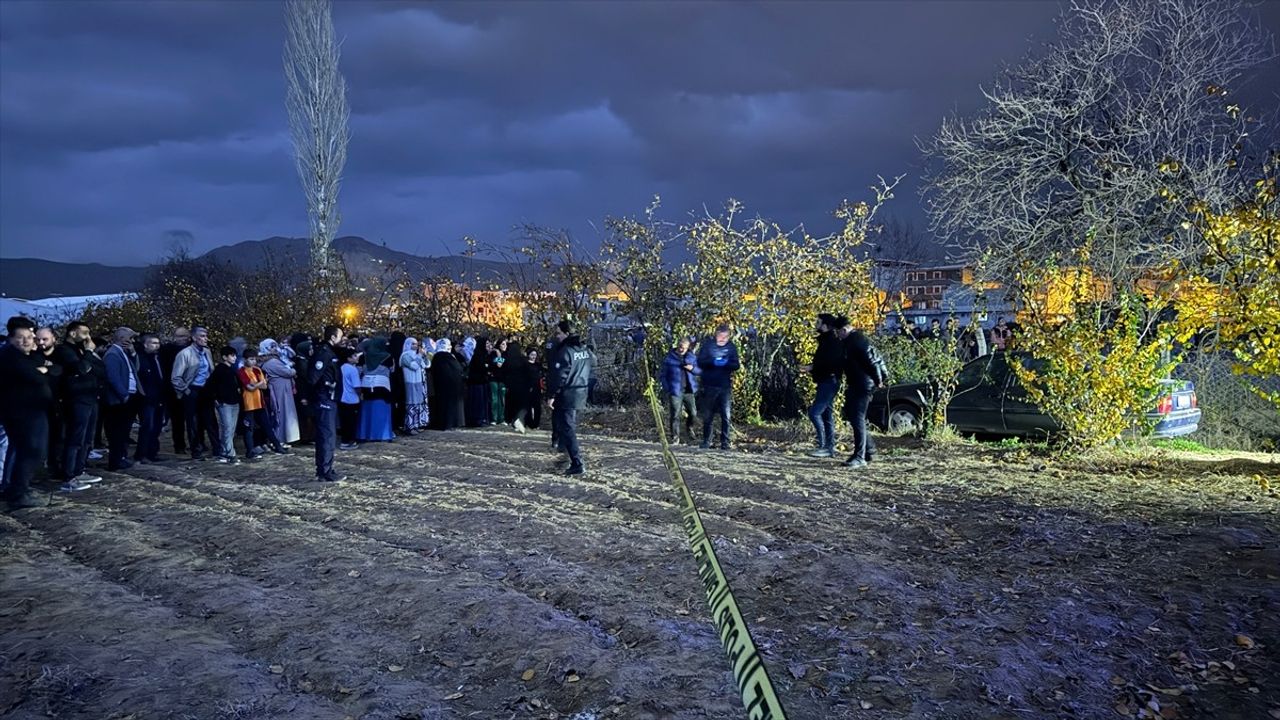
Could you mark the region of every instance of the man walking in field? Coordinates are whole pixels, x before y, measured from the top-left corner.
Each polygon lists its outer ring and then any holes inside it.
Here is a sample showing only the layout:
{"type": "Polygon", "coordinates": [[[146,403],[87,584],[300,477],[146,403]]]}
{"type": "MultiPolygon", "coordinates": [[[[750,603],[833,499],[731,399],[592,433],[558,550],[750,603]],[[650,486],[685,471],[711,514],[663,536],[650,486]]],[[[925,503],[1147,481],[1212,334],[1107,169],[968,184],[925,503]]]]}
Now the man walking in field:
{"type": "Polygon", "coordinates": [[[847,318],[842,317],[835,320],[839,329],[837,334],[842,340],[845,352],[844,372],[846,385],[844,407],[844,416],[853,426],[853,441],[852,454],[843,462],[844,466],[853,468],[864,467],[870,460],[873,447],[867,430],[866,415],[872,393],[884,380],[871,355],[871,345],[865,334],[855,329],[847,318]]]}
{"type": "Polygon", "coordinates": [[[577,413],[586,406],[594,355],[590,349],[583,345],[578,335],[571,333],[572,327],[566,319],[557,324],[557,344],[550,360],[551,365],[548,377],[550,403],[559,440],[570,458],[570,466],[566,471],[565,475],[577,475],[585,472],[577,437],[577,413]]]}
{"type": "Polygon", "coordinates": [[[682,436],[686,435],[692,440],[694,422],[697,417],[696,394],[698,390],[698,381],[701,371],[696,362],[696,358],[690,351],[690,342],[688,338],[680,338],[664,360],[662,379],[663,388],[668,395],[668,421],[670,429],[670,442],[674,445],[680,444],[682,436]]]}
{"type": "Polygon", "coordinates": [[[844,348],[835,331],[835,317],[824,312],[818,316],[816,329],[818,333],[817,346],[811,364],[801,366],[801,371],[810,373],[816,385],[815,399],[807,414],[815,428],[817,437],[815,450],[808,454],[813,457],[830,458],[835,454],[835,421],[833,415],[833,407],[844,364],[844,348]]]}
{"type": "Polygon", "coordinates": [[[739,356],[736,346],[730,339],[730,328],[723,324],[717,327],[713,338],[703,343],[698,355],[697,363],[701,371],[705,405],[701,449],[708,449],[712,440],[712,424],[715,417],[720,418],[720,449],[729,450],[732,380],[733,375],[740,367],[739,356]]]}

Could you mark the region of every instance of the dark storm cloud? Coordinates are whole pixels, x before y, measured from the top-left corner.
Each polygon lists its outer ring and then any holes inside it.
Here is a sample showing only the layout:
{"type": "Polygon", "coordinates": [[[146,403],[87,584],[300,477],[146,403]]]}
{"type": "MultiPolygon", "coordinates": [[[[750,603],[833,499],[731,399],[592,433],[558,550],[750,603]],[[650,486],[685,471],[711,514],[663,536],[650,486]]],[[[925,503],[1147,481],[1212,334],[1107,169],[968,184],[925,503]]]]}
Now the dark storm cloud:
{"type": "MultiPolygon", "coordinates": [[[[339,2],[335,10],[352,110],[352,138],[342,196],[343,231],[422,253],[446,253],[464,233],[501,242],[520,221],[568,227],[587,239],[605,215],[638,212],[659,192],[667,215],[677,219],[733,197],[782,222],[824,223],[841,198],[862,196],[876,175],[909,174],[893,212],[919,219],[914,183],[920,162],[914,140],[933,132],[945,113],[978,105],[978,86],[1052,33],[1056,4],[1027,2],[549,3],[473,3],[339,2]]],[[[307,221],[289,153],[281,64],[282,6],[275,2],[97,2],[12,0],[0,3],[0,254],[134,263],[152,260],[166,249],[176,228],[192,233],[191,250],[279,234],[304,235],[307,221]]]]}

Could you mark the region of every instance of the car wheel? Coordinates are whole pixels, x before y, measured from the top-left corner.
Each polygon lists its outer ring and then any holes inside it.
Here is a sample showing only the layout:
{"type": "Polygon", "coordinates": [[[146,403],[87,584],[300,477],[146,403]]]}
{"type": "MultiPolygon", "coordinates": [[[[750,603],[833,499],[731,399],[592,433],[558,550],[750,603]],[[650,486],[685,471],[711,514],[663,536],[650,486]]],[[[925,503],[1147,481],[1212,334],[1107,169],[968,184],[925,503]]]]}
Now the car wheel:
{"type": "Polygon", "coordinates": [[[893,407],[889,415],[886,429],[890,434],[899,435],[915,434],[922,429],[922,418],[919,410],[912,405],[901,404],[893,407]]]}

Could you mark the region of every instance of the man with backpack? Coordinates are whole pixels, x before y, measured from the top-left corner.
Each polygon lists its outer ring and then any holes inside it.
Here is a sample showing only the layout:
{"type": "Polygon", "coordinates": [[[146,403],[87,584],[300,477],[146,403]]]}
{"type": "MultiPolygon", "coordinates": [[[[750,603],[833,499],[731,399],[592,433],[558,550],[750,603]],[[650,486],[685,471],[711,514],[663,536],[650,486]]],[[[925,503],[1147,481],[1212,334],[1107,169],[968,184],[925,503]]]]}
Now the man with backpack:
{"type": "Polygon", "coordinates": [[[844,408],[844,417],[853,426],[853,439],[852,454],[843,462],[844,466],[854,468],[863,467],[870,461],[874,446],[867,429],[866,415],[871,396],[875,388],[885,385],[888,378],[887,367],[864,333],[853,328],[851,323],[846,317],[840,317],[836,319],[837,335],[842,341],[845,352],[844,370],[846,384],[844,408]]]}

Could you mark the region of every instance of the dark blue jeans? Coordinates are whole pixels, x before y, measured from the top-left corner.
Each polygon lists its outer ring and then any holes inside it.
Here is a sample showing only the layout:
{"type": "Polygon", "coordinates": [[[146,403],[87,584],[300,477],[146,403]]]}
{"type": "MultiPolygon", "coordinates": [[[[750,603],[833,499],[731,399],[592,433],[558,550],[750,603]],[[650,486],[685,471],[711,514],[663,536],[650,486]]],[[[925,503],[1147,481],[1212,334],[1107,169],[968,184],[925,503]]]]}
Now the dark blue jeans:
{"type": "Polygon", "coordinates": [[[558,441],[568,454],[572,464],[576,466],[582,464],[576,430],[577,409],[562,399],[558,398],[553,409],[553,423],[556,428],[558,441]]]}
{"type": "Polygon", "coordinates": [[[337,480],[338,476],[334,469],[334,456],[337,439],[337,402],[331,399],[317,399],[314,403],[316,478],[324,480],[337,480]]]}
{"type": "Polygon", "coordinates": [[[808,412],[808,416],[815,428],[817,445],[818,449],[834,450],[835,444],[835,424],[833,414],[834,399],[839,387],[839,378],[830,378],[829,379],[818,382],[814,401],[808,412]]]}
{"type": "Polygon", "coordinates": [[[702,445],[709,445],[712,440],[712,425],[715,417],[720,417],[720,446],[727,448],[729,444],[731,403],[731,387],[709,387],[704,389],[704,412],[702,445]]]}
{"type": "Polygon", "coordinates": [[[860,459],[867,460],[871,449],[866,420],[867,410],[871,396],[870,392],[846,393],[844,414],[852,426],[853,437],[852,456],[860,459]]]}
{"type": "Polygon", "coordinates": [[[164,419],[164,405],[160,402],[151,402],[149,397],[139,408],[139,426],[138,442],[134,455],[135,459],[153,461],[157,459],[159,448],[159,441],[164,419]]]}

